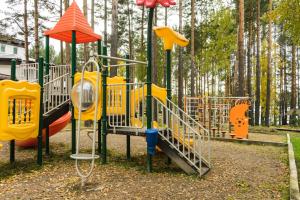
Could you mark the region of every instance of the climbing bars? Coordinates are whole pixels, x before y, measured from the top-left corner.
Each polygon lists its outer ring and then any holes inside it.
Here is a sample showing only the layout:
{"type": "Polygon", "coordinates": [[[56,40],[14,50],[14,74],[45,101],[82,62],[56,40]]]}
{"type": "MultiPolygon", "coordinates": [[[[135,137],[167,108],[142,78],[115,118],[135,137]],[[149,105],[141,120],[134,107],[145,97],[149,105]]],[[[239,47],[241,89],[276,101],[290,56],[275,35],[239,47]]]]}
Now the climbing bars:
{"type": "Polygon", "coordinates": [[[36,138],[38,135],[39,125],[40,103],[40,88],[39,84],[22,81],[17,82],[8,80],[0,81],[0,94],[1,98],[0,111],[0,140],[8,141],[11,140],[25,140],[31,138],[36,138]]]}
{"type": "MultiPolygon", "coordinates": [[[[84,186],[86,179],[91,175],[94,168],[95,160],[95,159],[99,158],[99,155],[95,155],[95,147],[96,139],[98,111],[98,103],[95,103],[94,121],[93,126],[92,147],[92,152],[91,154],[81,153],[79,152],[80,148],[81,125],[82,104],[82,95],[79,96],[78,115],[77,136],[76,150],[76,154],[71,154],[71,158],[75,159],[75,164],[78,175],[81,177],[82,183],[81,185],[84,186]],[[80,169],[78,161],[80,160],[91,160],[91,165],[89,170],[86,174],[80,169]]],[[[95,97],[95,102],[98,102],[99,98],[100,78],[100,68],[97,62],[92,59],[90,59],[84,66],[82,70],[81,82],[80,83],[81,91],[83,91],[84,76],[86,68],[89,64],[91,64],[95,65],[97,69],[97,73],[95,97]]]]}

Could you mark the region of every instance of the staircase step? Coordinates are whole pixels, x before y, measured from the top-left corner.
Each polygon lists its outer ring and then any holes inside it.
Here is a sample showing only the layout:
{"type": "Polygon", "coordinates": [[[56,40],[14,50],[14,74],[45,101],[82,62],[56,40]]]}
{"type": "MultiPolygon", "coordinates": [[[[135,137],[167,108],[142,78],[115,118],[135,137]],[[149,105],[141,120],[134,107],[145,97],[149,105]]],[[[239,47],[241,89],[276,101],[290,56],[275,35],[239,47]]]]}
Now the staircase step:
{"type": "Polygon", "coordinates": [[[206,174],[210,171],[210,168],[202,166],[201,169],[200,175],[202,176],[206,174]]]}

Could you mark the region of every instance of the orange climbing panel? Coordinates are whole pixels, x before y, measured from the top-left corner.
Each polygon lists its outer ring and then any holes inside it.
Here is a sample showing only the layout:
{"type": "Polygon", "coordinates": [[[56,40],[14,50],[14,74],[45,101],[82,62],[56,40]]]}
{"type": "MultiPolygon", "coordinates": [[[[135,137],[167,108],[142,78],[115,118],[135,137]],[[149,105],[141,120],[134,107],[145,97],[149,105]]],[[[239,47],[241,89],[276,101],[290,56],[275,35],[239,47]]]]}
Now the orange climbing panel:
{"type": "Polygon", "coordinates": [[[249,122],[249,118],[246,115],[247,112],[250,106],[250,102],[248,101],[240,101],[242,102],[238,102],[230,111],[230,122],[234,127],[233,131],[231,135],[233,138],[240,139],[247,139],[248,137],[249,122]]]}

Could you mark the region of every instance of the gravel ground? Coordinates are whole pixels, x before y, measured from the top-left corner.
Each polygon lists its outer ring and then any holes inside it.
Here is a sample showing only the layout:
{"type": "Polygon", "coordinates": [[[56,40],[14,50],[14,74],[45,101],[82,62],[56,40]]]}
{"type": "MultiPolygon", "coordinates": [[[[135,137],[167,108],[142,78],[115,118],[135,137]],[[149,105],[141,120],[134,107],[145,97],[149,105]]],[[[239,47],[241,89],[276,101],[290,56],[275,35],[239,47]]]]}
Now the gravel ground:
{"type": "MultiPolygon", "coordinates": [[[[70,133],[60,133],[51,139],[51,146],[52,156],[45,159],[45,164],[42,168],[38,168],[35,163],[36,151],[28,150],[22,151],[18,150],[16,155],[17,163],[12,168],[8,163],[8,146],[4,145],[0,158],[0,175],[0,199],[117,199],[288,199],[289,181],[286,149],[279,147],[268,147],[212,141],[212,161],[213,167],[211,171],[201,179],[195,176],[188,176],[173,164],[169,166],[165,165],[166,157],[159,153],[154,159],[154,173],[148,174],[146,170],[145,139],[140,137],[132,137],[132,161],[125,161],[125,136],[113,135],[108,135],[109,161],[107,165],[96,164],[95,170],[86,187],[80,189],[80,180],[75,172],[74,161],[69,159],[68,144],[62,144],[69,140],[70,133]]],[[[89,140],[84,140],[86,146],[89,140]]]]}

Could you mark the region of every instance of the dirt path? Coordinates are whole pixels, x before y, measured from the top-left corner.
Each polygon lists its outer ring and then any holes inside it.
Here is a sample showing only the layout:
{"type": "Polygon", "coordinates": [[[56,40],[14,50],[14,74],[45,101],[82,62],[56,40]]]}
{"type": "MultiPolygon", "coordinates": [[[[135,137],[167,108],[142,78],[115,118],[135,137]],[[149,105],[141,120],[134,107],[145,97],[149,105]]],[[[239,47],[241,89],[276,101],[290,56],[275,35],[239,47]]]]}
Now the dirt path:
{"type": "Polygon", "coordinates": [[[287,156],[285,148],[253,146],[220,142],[212,142],[212,157],[213,169],[203,179],[193,176],[186,176],[176,165],[166,166],[165,161],[165,156],[160,154],[154,158],[154,173],[150,174],[146,173],[145,139],[137,137],[132,137],[132,149],[133,157],[131,162],[125,161],[125,136],[109,135],[108,142],[110,152],[108,165],[97,165],[87,187],[83,190],[79,189],[80,181],[75,172],[74,161],[69,159],[69,153],[65,152],[68,147],[57,143],[66,141],[69,135],[61,134],[51,139],[52,150],[53,154],[51,158],[45,159],[45,165],[40,169],[36,168],[34,157],[36,153],[32,151],[17,152],[18,163],[13,169],[7,163],[8,154],[5,148],[1,156],[0,171],[0,199],[97,199],[286,199],[288,195],[288,179],[287,156]]]}

